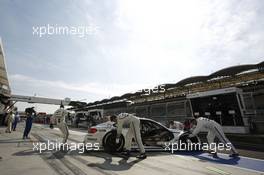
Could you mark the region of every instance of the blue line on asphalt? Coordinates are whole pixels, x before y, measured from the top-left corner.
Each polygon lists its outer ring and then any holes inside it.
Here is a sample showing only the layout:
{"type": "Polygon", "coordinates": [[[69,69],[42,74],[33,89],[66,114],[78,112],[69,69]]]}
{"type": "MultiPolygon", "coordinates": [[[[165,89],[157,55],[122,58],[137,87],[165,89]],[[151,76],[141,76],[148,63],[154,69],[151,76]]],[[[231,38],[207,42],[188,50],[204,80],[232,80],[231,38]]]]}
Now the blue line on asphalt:
{"type": "Polygon", "coordinates": [[[200,152],[183,152],[177,151],[179,152],[175,152],[175,154],[180,155],[192,156],[201,160],[217,163],[222,164],[230,165],[248,169],[257,171],[264,172],[264,160],[253,159],[245,157],[241,157],[231,158],[226,154],[218,154],[218,158],[214,158],[210,155],[208,153],[200,152]]]}

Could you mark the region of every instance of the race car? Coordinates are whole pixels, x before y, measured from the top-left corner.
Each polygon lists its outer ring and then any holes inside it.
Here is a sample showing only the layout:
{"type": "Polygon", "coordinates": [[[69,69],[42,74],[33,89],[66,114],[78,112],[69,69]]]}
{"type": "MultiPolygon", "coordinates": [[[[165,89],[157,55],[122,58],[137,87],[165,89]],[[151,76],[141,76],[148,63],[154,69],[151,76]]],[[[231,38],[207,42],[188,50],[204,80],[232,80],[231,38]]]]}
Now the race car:
{"type": "MultiPolygon", "coordinates": [[[[151,119],[145,118],[140,118],[140,125],[142,141],[146,149],[147,148],[157,148],[157,147],[161,148],[172,143],[200,143],[199,137],[189,137],[189,133],[185,131],[181,130],[174,129],[170,129],[163,125],[151,119]]],[[[98,125],[88,128],[88,133],[84,139],[84,144],[88,143],[94,145],[94,144],[99,145],[99,148],[105,151],[110,152],[119,152],[123,150],[125,142],[125,136],[128,130],[128,127],[122,130],[122,134],[120,139],[119,144],[116,144],[116,127],[114,122],[107,121],[109,122],[102,123],[98,125]]],[[[132,145],[136,146],[137,145],[134,141],[132,145]]]]}

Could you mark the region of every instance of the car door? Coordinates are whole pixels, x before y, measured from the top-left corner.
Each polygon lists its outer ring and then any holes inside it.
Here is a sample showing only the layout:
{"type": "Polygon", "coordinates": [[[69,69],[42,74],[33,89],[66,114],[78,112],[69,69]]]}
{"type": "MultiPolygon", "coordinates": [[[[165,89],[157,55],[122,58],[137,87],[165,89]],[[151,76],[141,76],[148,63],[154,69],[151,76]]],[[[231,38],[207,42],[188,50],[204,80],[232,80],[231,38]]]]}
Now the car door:
{"type": "Polygon", "coordinates": [[[165,127],[160,124],[150,120],[141,120],[141,135],[143,143],[147,146],[156,146],[161,145],[161,143],[167,142],[173,139],[174,137],[174,135],[165,127]]]}

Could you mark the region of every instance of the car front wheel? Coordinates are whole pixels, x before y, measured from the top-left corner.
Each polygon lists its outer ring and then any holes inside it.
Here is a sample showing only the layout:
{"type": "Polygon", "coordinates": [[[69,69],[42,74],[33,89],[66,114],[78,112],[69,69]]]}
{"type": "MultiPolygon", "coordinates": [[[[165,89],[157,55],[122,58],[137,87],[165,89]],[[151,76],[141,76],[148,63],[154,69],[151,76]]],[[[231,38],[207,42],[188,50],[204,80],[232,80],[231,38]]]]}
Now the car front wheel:
{"type": "Polygon", "coordinates": [[[110,153],[115,152],[121,152],[123,149],[124,148],[125,140],[122,134],[119,140],[119,142],[120,143],[116,144],[116,131],[114,130],[109,132],[104,136],[103,141],[103,147],[105,151],[110,153]]]}

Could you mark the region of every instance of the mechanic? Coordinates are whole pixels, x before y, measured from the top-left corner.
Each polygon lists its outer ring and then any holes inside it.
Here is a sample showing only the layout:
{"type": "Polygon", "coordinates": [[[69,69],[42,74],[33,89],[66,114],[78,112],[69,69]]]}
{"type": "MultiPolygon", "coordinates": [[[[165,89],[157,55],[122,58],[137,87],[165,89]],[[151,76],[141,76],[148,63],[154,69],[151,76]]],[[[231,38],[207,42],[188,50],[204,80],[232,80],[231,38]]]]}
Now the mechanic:
{"type": "Polygon", "coordinates": [[[169,124],[169,128],[172,129],[183,130],[184,129],[184,125],[180,122],[176,121],[170,121],[169,124]]]}
{"type": "MultiPolygon", "coordinates": [[[[230,157],[238,157],[239,155],[232,143],[229,140],[225,135],[221,126],[216,122],[207,118],[201,117],[194,119],[191,122],[192,128],[194,128],[194,129],[190,135],[190,137],[193,137],[203,130],[204,131],[208,131],[207,138],[208,143],[211,144],[214,142],[215,137],[217,137],[220,141],[226,145],[230,145],[232,153],[231,155],[230,153],[230,157]]],[[[217,157],[217,153],[213,153],[214,158],[215,157],[217,157]]]]}
{"type": "Polygon", "coordinates": [[[27,117],[26,122],[26,123],[23,135],[23,139],[30,139],[30,137],[28,137],[29,134],[31,130],[33,121],[33,117],[36,116],[36,110],[35,112],[34,107],[30,107],[32,108],[26,108],[25,111],[27,117]]]}
{"type": "Polygon", "coordinates": [[[53,125],[55,124],[55,120],[58,127],[61,131],[63,135],[63,143],[66,143],[68,139],[69,135],[69,132],[67,124],[65,120],[65,118],[68,114],[67,110],[65,110],[63,104],[61,104],[59,109],[56,110],[53,115],[52,118],[50,125],[50,128],[53,129],[53,125]]]}
{"type": "Polygon", "coordinates": [[[7,133],[11,133],[12,128],[12,124],[14,120],[14,114],[13,109],[9,109],[6,120],[7,126],[6,130],[4,131],[7,133]]]}
{"type": "Polygon", "coordinates": [[[125,150],[124,154],[127,156],[130,156],[131,146],[132,142],[132,138],[134,138],[138,145],[140,150],[140,154],[137,156],[136,157],[140,159],[144,159],[147,157],[145,153],[144,144],[143,146],[140,130],[140,122],[139,118],[131,114],[126,113],[122,113],[117,116],[114,115],[110,117],[110,119],[111,121],[116,123],[117,125],[117,131],[116,142],[118,145],[120,138],[124,125],[129,125],[129,128],[125,138],[125,150]]]}
{"type": "Polygon", "coordinates": [[[16,131],[16,127],[18,122],[19,122],[20,118],[17,107],[15,107],[14,110],[14,120],[12,124],[12,130],[15,131],[16,131]]]}

